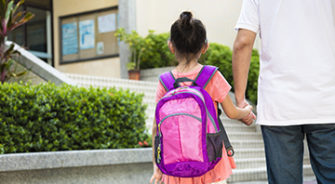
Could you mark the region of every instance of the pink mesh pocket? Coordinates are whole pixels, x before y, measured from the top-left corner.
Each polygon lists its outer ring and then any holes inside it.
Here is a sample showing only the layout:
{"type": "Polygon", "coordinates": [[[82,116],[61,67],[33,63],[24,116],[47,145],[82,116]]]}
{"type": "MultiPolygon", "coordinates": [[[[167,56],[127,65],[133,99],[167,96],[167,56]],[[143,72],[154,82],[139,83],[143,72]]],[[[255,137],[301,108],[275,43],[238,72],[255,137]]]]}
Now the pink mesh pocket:
{"type": "Polygon", "coordinates": [[[163,149],[164,151],[163,156],[164,160],[164,164],[168,164],[177,162],[190,161],[203,161],[202,144],[202,131],[201,122],[197,119],[193,117],[186,115],[178,115],[169,117],[165,120],[161,126],[161,128],[164,146],[163,149]]]}

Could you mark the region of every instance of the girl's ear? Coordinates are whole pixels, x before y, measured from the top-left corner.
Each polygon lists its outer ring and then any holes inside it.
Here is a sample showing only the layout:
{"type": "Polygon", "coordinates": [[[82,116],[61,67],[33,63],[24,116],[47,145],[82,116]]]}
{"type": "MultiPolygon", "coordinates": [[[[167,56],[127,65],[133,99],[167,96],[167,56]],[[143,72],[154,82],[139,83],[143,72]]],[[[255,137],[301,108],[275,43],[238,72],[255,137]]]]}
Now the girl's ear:
{"type": "Polygon", "coordinates": [[[201,50],[201,54],[205,54],[209,47],[209,43],[207,42],[206,42],[201,50]]]}
{"type": "Polygon", "coordinates": [[[173,45],[171,41],[168,41],[168,46],[172,54],[175,54],[175,50],[173,45]]]}

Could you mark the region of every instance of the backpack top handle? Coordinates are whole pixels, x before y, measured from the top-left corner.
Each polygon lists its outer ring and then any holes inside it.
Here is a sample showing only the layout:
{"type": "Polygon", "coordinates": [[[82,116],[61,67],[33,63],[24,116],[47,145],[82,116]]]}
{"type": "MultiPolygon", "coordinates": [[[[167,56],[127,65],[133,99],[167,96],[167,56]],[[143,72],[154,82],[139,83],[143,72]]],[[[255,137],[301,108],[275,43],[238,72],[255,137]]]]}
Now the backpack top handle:
{"type": "Polygon", "coordinates": [[[196,82],[194,80],[184,77],[176,79],[173,86],[175,87],[173,88],[177,88],[180,87],[180,83],[183,82],[192,82],[193,87],[194,86],[198,86],[196,82]]]}

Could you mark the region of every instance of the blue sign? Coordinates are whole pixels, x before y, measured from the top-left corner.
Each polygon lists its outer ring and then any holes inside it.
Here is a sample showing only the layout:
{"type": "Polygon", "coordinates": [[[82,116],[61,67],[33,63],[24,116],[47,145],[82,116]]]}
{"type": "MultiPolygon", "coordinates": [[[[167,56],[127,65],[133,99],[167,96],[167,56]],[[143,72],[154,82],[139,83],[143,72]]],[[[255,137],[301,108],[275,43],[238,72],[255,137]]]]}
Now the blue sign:
{"type": "Polygon", "coordinates": [[[64,57],[64,55],[77,54],[78,52],[78,44],[77,27],[77,23],[75,22],[73,23],[63,24],[62,27],[62,53],[64,57]]]}
{"type": "Polygon", "coordinates": [[[82,50],[87,49],[91,49],[95,47],[95,31],[94,20],[85,20],[79,22],[80,42],[80,49],[82,50]]]}

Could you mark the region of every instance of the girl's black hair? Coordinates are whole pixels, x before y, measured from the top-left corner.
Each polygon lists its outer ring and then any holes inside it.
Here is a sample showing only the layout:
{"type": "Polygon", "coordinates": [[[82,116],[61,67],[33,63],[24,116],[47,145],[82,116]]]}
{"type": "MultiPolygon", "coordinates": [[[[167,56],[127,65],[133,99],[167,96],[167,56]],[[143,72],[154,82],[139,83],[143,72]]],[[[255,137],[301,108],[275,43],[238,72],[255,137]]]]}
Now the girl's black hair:
{"type": "Polygon", "coordinates": [[[206,31],[205,27],[200,20],[196,19],[194,19],[192,13],[187,11],[183,11],[185,12],[182,12],[179,19],[172,24],[170,31],[170,40],[179,53],[185,55],[193,54],[197,54],[202,48],[207,41],[206,35],[206,31]]]}

